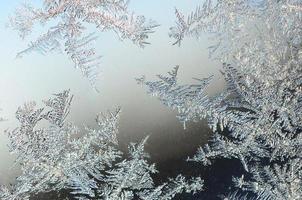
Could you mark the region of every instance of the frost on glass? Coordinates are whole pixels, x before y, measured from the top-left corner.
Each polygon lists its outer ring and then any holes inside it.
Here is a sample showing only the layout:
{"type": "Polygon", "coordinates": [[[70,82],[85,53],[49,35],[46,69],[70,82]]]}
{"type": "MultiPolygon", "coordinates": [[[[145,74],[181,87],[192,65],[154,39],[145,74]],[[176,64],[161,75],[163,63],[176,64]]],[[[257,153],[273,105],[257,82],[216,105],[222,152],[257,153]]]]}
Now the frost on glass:
{"type": "Polygon", "coordinates": [[[18,53],[17,57],[21,57],[25,54],[35,51],[45,54],[55,51],[64,51],[73,62],[76,68],[80,69],[84,77],[88,78],[94,88],[95,84],[99,72],[100,56],[97,55],[93,44],[97,37],[94,33],[87,34],[88,27],[92,25],[102,32],[109,31],[113,31],[118,35],[120,39],[128,39],[138,46],[143,47],[148,44],[147,40],[149,35],[157,25],[153,21],[145,19],[145,16],[138,16],[129,11],[128,6],[129,1],[123,0],[84,0],[80,1],[68,0],[44,0],[39,3],[35,3],[34,5],[22,4],[10,18],[9,26],[18,31],[19,35],[22,39],[29,35],[37,28],[36,25],[41,25],[45,32],[29,43],[26,49],[18,53]]]}
{"type": "Polygon", "coordinates": [[[195,192],[202,189],[203,181],[199,178],[187,179],[180,175],[159,186],[155,186],[151,175],[157,172],[154,164],[149,164],[147,160],[149,155],[144,152],[144,146],[148,138],[145,138],[140,144],[129,144],[129,158],[122,159],[122,153],[117,148],[118,121],[120,112],[120,109],[106,114],[99,114],[96,119],[98,128],[94,129],[86,127],[84,131],[80,133],[80,129],[71,123],[65,121],[70,111],[70,108],[73,97],[68,89],[62,93],[54,94],[54,98],[44,101],[45,107],[41,108],[36,108],[36,102],[29,102],[18,108],[16,117],[21,125],[12,131],[7,132],[10,143],[9,148],[11,153],[13,153],[17,156],[15,164],[20,165],[22,173],[16,179],[16,184],[9,186],[2,186],[0,190],[0,200],[25,200],[39,193],[65,190],[70,191],[70,195],[77,199],[106,199],[110,200],[123,199],[137,199],[137,197],[144,200],[159,199],[167,200],[182,192],[195,192]]]}
{"type": "MultiPolygon", "coordinates": [[[[186,36],[200,37],[204,33],[208,34],[214,44],[209,48],[210,58],[219,60],[223,65],[222,73],[225,79],[226,87],[220,94],[208,97],[204,91],[208,84],[209,78],[198,80],[192,85],[179,85],[176,80],[177,68],[170,72],[167,77],[160,75],[158,81],[146,81],[144,77],[137,80],[146,86],[148,93],[159,98],[162,103],[178,111],[181,122],[202,119],[206,118],[214,133],[210,142],[199,148],[196,154],[187,160],[199,162],[205,165],[210,165],[218,158],[234,158],[240,160],[246,172],[242,177],[234,177],[234,186],[241,191],[251,192],[256,195],[255,199],[292,199],[297,200],[302,198],[302,114],[302,47],[302,25],[302,5],[301,1],[291,0],[249,0],[215,1],[207,0],[186,18],[179,10],[176,10],[177,25],[170,29],[170,36],[175,39],[175,44],[180,44],[186,36]]],[[[230,194],[230,200],[242,194],[230,194]]]]}
{"type": "Polygon", "coordinates": [[[283,79],[290,64],[291,59],[287,59],[296,51],[301,57],[301,33],[302,29],[301,25],[301,1],[295,0],[239,0],[223,1],[205,0],[203,4],[186,17],[178,10],[176,10],[177,24],[170,29],[170,36],[175,39],[175,44],[180,44],[184,37],[189,36],[200,37],[205,31],[210,37],[214,44],[209,47],[210,55],[213,58],[229,64],[240,65],[240,68],[246,72],[263,79],[283,79]],[[273,76],[278,73],[278,77],[273,76]]]}

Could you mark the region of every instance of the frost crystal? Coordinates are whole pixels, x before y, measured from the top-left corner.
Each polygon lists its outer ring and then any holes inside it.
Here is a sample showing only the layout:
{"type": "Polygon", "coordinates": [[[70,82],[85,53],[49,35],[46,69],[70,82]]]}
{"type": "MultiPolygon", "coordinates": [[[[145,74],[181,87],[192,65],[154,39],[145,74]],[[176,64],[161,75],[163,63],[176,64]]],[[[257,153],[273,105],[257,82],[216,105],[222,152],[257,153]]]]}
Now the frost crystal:
{"type": "MultiPolygon", "coordinates": [[[[149,93],[157,97],[166,105],[178,111],[181,122],[206,118],[215,134],[209,144],[199,148],[195,156],[188,160],[200,162],[205,165],[210,165],[217,158],[232,158],[239,159],[247,173],[251,178],[247,180],[243,178],[234,178],[235,186],[258,195],[257,199],[292,199],[297,200],[302,198],[302,129],[301,125],[302,117],[302,73],[301,69],[302,59],[301,23],[302,19],[301,1],[291,0],[248,0],[216,1],[206,0],[204,4],[186,18],[176,9],[177,25],[171,28],[170,36],[176,39],[175,44],[180,44],[185,36],[199,36],[204,32],[209,33],[215,44],[209,48],[211,58],[217,59],[223,63],[223,73],[226,83],[226,91],[210,98],[203,92],[209,81],[204,78],[201,83],[190,85],[179,85],[176,81],[175,70],[166,77],[159,76],[160,81],[145,81],[145,79],[139,79],[140,83],[146,86],[149,93]]],[[[231,199],[238,195],[234,194],[231,199]]]]}
{"type": "Polygon", "coordinates": [[[302,20],[301,15],[302,10],[298,9],[302,7],[301,2],[296,0],[243,0],[221,1],[206,0],[201,6],[197,7],[196,10],[186,17],[177,10],[176,11],[177,22],[176,26],[170,29],[170,37],[177,39],[175,44],[180,44],[185,36],[193,36],[198,37],[204,32],[208,33],[213,41],[214,45],[209,48],[211,58],[217,59],[224,63],[235,65],[239,65],[242,70],[249,74],[265,80],[277,79],[281,80],[287,76],[287,70],[291,68],[291,63],[298,60],[290,58],[294,55],[301,55],[301,47],[302,40],[301,36],[302,28],[300,24],[302,20]],[[279,73],[278,77],[274,76],[279,73]]]}
{"type": "Polygon", "coordinates": [[[135,199],[138,197],[145,200],[160,199],[166,200],[171,199],[177,194],[184,192],[195,192],[203,187],[203,182],[200,178],[187,180],[181,175],[160,186],[156,187],[151,176],[153,174],[157,172],[154,164],[148,164],[147,160],[148,156],[144,151],[144,146],[146,142],[147,138],[138,144],[130,144],[129,149],[130,157],[126,159],[121,159],[121,152],[117,150],[117,144],[118,122],[120,110],[106,114],[99,114],[96,119],[99,129],[86,128],[84,133],[79,132],[78,128],[70,123],[65,122],[70,110],[71,102],[73,97],[68,89],[58,94],[54,94],[54,98],[44,101],[46,107],[37,109],[35,101],[28,103],[18,109],[16,113],[16,117],[20,123],[20,127],[8,133],[10,141],[10,151],[18,156],[15,163],[21,165],[22,174],[16,178],[16,184],[9,187],[0,187],[0,200],[25,200],[37,194],[52,191],[59,191],[66,188],[75,199],[91,199],[91,198],[112,200],[121,199],[135,199]]]}
{"type": "Polygon", "coordinates": [[[205,117],[205,113],[200,111],[208,109],[209,103],[207,96],[204,92],[205,87],[209,84],[211,78],[201,79],[195,79],[199,82],[194,85],[177,85],[177,75],[179,66],[176,66],[171,72],[167,72],[169,76],[158,75],[159,80],[154,82],[146,81],[144,77],[135,80],[140,84],[147,85],[148,93],[153,96],[158,96],[162,103],[167,106],[177,110],[179,113],[178,117],[185,127],[185,123],[190,120],[195,120],[197,116],[197,112],[198,113],[205,117]]]}
{"type": "Polygon", "coordinates": [[[87,25],[92,24],[102,32],[110,30],[116,33],[120,39],[129,39],[142,48],[149,43],[146,41],[149,35],[157,25],[152,21],[148,21],[142,16],[136,16],[127,10],[128,1],[124,0],[84,0],[80,1],[68,0],[43,0],[41,7],[36,7],[26,4],[21,5],[10,19],[9,25],[14,29],[18,31],[21,38],[24,38],[30,34],[37,23],[48,29],[45,33],[41,35],[34,41],[30,42],[28,48],[18,53],[18,58],[33,51],[37,51],[44,54],[54,51],[59,51],[63,50],[74,63],[76,68],[80,69],[84,77],[88,78],[94,88],[97,78],[100,56],[97,56],[95,48],[90,45],[98,38],[93,34],[84,35],[87,25]]]}

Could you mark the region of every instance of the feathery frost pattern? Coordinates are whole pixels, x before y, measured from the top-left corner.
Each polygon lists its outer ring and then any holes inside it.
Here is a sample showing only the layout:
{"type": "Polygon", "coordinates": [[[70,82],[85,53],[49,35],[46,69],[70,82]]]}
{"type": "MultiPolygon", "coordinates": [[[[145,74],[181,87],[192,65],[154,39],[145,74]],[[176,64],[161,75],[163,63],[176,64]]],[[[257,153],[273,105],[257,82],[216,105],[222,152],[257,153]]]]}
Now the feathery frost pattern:
{"type": "Polygon", "coordinates": [[[105,199],[109,200],[124,199],[138,199],[148,200],[159,199],[166,200],[171,199],[176,195],[183,192],[195,192],[201,190],[204,182],[199,178],[192,179],[188,180],[184,177],[180,175],[166,183],[156,187],[150,175],[158,172],[157,171],[154,164],[149,164],[147,160],[148,156],[144,151],[144,146],[147,140],[147,137],[139,144],[130,144],[129,149],[130,157],[126,159],[121,158],[122,153],[117,148],[118,121],[120,112],[120,108],[107,114],[99,114],[96,119],[98,129],[85,128],[85,133],[80,132],[78,128],[70,123],[66,122],[66,118],[70,112],[70,108],[73,97],[68,89],[58,94],[54,94],[54,98],[44,101],[46,107],[36,109],[36,102],[30,102],[19,108],[16,113],[16,118],[20,121],[20,126],[12,131],[8,132],[10,143],[10,151],[17,155],[16,164],[20,165],[22,170],[22,174],[16,178],[16,184],[9,187],[2,186],[0,190],[0,200],[25,200],[39,193],[54,191],[67,190],[76,199],[105,199]]]}
{"type": "Polygon", "coordinates": [[[69,0],[43,0],[41,7],[36,7],[26,4],[21,5],[10,19],[9,26],[18,31],[21,38],[24,38],[30,34],[38,23],[47,29],[47,31],[29,44],[28,48],[18,53],[17,57],[21,57],[25,54],[35,51],[45,54],[54,51],[64,51],[73,62],[76,68],[80,69],[84,77],[88,78],[94,89],[97,80],[97,76],[99,72],[100,56],[96,56],[96,51],[92,44],[97,37],[91,34],[85,35],[87,25],[92,24],[101,32],[108,31],[112,31],[116,33],[120,39],[129,39],[138,46],[143,47],[148,44],[147,40],[149,35],[157,25],[155,22],[146,20],[144,16],[137,16],[130,12],[127,7],[129,1],[125,0],[83,0],[79,1],[69,0]],[[56,25],[47,25],[57,23],[56,25]]]}
{"type": "Polygon", "coordinates": [[[223,1],[205,0],[203,4],[197,7],[195,11],[190,14],[186,17],[176,9],[177,25],[170,28],[170,37],[175,38],[175,44],[181,44],[184,37],[189,36],[198,37],[204,32],[208,33],[213,41],[213,45],[209,47],[210,57],[219,60],[224,63],[240,65],[242,70],[255,76],[261,79],[278,79],[282,80],[287,75],[288,63],[282,63],[290,60],[292,51],[298,51],[301,57],[301,51],[300,47],[302,38],[301,37],[302,28],[300,25],[302,20],[301,17],[302,5],[300,1],[294,0],[241,0],[223,1]],[[278,77],[274,76],[279,73],[278,77]]]}
{"type": "Polygon", "coordinates": [[[205,165],[211,165],[216,158],[234,158],[240,160],[247,173],[241,177],[234,177],[234,186],[240,190],[254,193],[256,197],[244,197],[239,194],[230,194],[229,199],[283,199],[297,200],[302,198],[302,114],[302,55],[301,25],[302,19],[301,1],[291,0],[248,0],[216,1],[206,0],[204,4],[186,18],[176,9],[177,25],[171,28],[170,36],[176,39],[175,44],[180,44],[186,36],[199,36],[204,32],[209,33],[214,41],[214,45],[209,48],[211,57],[217,59],[223,63],[223,73],[226,83],[226,90],[215,96],[209,97],[203,92],[209,83],[209,78],[199,80],[195,85],[179,85],[176,81],[177,67],[170,72],[168,77],[158,76],[160,81],[145,81],[145,77],[137,80],[147,87],[148,92],[159,99],[164,104],[178,111],[181,122],[206,118],[214,134],[209,144],[199,148],[196,154],[187,160],[199,162],[205,165]]]}
{"type": "Polygon", "coordinates": [[[136,79],[138,84],[147,85],[148,93],[153,96],[158,96],[161,101],[165,105],[177,110],[179,113],[178,117],[180,121],[184,124],[184,129],[186,125],[186,121],[195,120],[197,116],[197,112],[200,112],[201,109],[205,110],[209,106],[209,102],[207,96],[204,92],[205,87],[210,83],[211,77],[204,79],[195,79],[199,82],[194,85],[177,85],[177,75],[179,67],[180,66],[176,66],[171,72],[167,72],[169,76],[158,75],[159,80],[154,82],[146,81],[144,76],[140,78],[136,79]],[[201,106],[205,106],[202,109],[201,106]]]}

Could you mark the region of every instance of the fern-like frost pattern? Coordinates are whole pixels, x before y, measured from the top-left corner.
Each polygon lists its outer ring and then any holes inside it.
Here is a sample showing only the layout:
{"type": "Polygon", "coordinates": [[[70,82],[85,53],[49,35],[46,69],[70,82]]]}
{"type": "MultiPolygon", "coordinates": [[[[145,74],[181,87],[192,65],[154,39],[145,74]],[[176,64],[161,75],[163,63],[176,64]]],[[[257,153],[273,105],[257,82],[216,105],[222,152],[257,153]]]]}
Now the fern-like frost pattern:
{"type": "Polygon", "coordinates": [[[116,33],[120,39],[129,39],[135,44],[142,47],[148,44],[147,40],[150,33],[153,33],[155,27],[158,26],[154,21],[148,20],[143,16],[137,16],[128,10],[128,5],[129,1],[123,0],[85,0],[81,1],[67,0],[43,0],[40,7],[27,4],[22,4],[10,18],[9,26],[18,32],[20,37],[24,39],[34,30],[36,25],[42,25],[47,31],[39,36],[34,41],[30,42],[27,48],[17,54],[17,57],[21,57],[25,54],[35,51],[43,54],[47,54],[54,51],[61,52],[65,52],[70,59],[74,64],[76,68],[80,69],[84,77],[87,77],[92,86],[96,89],[96,83],[100,69],[100,56],[96,54],[96,50],[93,44],[97,37],[93,34],[86,34],[87,25],[93,25],[102,32],[107,31],[112,31],[116,33]]]}

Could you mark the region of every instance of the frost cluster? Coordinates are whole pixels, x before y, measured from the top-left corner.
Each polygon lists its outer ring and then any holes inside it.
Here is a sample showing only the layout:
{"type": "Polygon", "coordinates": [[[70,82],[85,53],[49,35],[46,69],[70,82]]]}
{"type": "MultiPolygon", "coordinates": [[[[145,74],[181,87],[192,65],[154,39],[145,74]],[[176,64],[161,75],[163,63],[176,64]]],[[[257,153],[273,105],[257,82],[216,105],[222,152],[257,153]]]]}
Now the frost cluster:
{"type": "Polygon", "coordinates": [[[74,64],[76,68],[80,69],[84,77],[88,78],[94,88],[99,72],[100,56],[96,55],[96,50],[92,44],[97,38],[94,33],[86,34],[85,31],[91,24],[101,32],[112,31],[118,35],[120,39],[130,39],[135,44],[144,47],[148,42],[146,41],[149,35],[157,25],[151,20],[146,20],[144,16],[137,16],[128,10],[128,0],[43,0],[41,6],[35,5],[23,4],[16,10],[14,15],[10,17],[10,21],[9,26],[18,31],[21,38],[24,38],[31,33],[37,24],[41,25],[45,31],[33,41],[31,41],[26,49],[18,53],[17,57],[21,57],[25,54],[33,51],[37,51],[43,54],[47,54],[53,51],[64,51],[74,64]]]}
{"type": "MultiPolygon", "coordinates": [[[[181,85],[177,83],[177,66],[167,76],[159,75],[159,81],[146,81],[144,77],[137,80],[147,87],[148,93],[159,98],[162,103],[179,112],[178,117],[182,123],[206,118],[214,134],[209,144],[199,148],[194,157],[187,160],[199,162],[205,165],[211,165],[216,158],[230,158],[240,160],[246,172],[242,177],[234,177],[234,186],[244,191],[250,191],[258,196],[257,199],[286,199],[297,200],[302,198],[302,74],[302,25],[302,2],[295,0],[232,0],[228,1],[220,0],[215,1],[207,0],[186,18],[176,9],[177,25],[171,28],[170,36],[176,39],[175,44],[180,44],[184,37],[189,36],[199,37],[204,32],[210,35],[214,45],[210,47],[210,57],[223,63],[223,74],[227,88],[216,96],[208,96],[205,91],[211,78],[198,79],[195,85],[181,85]]],[[[233,199],[239,195],[231,194],[229,199],[233,199]]]]}
{"type": "Polygon", "coordinates": [[[184,176],[180,175],[159,186],[155,186],[151,175],[157,172],[154,164],[149,164],[147,160],[149,156],[144,152],[144,148],[147,138],[138,144],[129,144],[129,158],[122,159],[122,154],[117,147],[118,119],[119,119],[120,109],[114,112],[109,112],[107,115],[103,114],[99,114],[96,119],[98,129],[94,129],[86,127],[84,133],[79,132],[79,128],[70,123],[66,122],[66,118],[70,112],[70,108],[73,96],[67,90],[53,96],[55,97],[44,102],[47,107],[41,108],[36,108],[36,102],[31,102],[26,104],[18,109],[16,113],[16,118],[20,121],[20,126],[12,131],[8,132],[10,144],[10,151],[17,155],[16,164],[21,166],[22,174],[16,178],[16,183],[10,187],[6,186],[2,186],[0,190],[0,200],[25,200],[39,193],[66,190],[76,199],[99,199],[114,200],[121,199],[125,200],[129,199],[155,200],[153,199],[166,200],[172,199],[176,195],[183,192],[195,192],[202,189],[203,181],[199,178],[195,178],[188,180],[184,176]]]}

